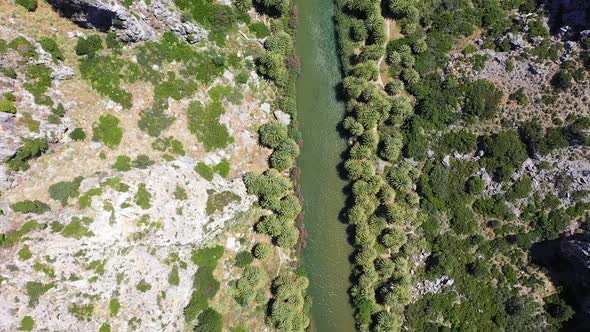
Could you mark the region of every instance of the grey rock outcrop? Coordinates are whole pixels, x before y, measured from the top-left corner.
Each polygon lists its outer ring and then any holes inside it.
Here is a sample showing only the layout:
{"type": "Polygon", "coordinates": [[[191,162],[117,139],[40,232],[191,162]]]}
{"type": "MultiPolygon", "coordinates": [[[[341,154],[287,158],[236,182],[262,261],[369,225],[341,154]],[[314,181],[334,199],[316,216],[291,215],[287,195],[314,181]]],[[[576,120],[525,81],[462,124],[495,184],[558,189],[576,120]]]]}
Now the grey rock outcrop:
{"type": "Polygon", "coordinates": [[[171,1],[165,0],[154,0],[150,2],[138,1],[131,5],[133,10],[129,10],[121,1],[91,0],[47,0],[53,7],[79,25],[86,28],[93,28],[103,32],[116,31],[118,39],[123,42],[136,42],[156,39],[159,31],[171,31],[189,42],[194,43],[207,38],[207,31],[193,23],[183,21],[180,13],[171,1]]]}

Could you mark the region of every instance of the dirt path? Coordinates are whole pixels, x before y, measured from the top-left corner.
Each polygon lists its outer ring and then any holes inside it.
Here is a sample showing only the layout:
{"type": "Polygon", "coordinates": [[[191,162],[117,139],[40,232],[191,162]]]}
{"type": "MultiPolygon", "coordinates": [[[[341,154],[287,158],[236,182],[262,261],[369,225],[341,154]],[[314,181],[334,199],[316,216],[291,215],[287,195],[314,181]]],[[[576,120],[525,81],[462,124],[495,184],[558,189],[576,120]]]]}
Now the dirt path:
{"type": "MultiPolygon", "coordinates": [[[[379,73],[378,77],[377,82],[380,86],[384,88],[385,85],[382,76],[381,69],[381,65],[386,55],[384,54],[378,61],[377,66],[379,73]]],[[[385,29],[386,33],[386,35],[385,46],[389,42],[391,37],[390,34],[390,28],[391,20],[386,19],[385,21],[386,25],[385,29]]]]}

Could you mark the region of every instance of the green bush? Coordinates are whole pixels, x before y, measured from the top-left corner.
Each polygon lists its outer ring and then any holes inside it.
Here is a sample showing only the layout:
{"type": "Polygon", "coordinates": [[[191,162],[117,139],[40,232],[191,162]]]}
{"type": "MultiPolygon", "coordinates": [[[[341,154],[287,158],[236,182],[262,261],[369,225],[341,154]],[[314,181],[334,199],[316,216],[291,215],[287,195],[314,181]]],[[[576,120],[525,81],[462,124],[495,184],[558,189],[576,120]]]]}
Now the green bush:
{"type": "Polygon", "coordinates": [[[154,164],[156,163],[150,159],[149,156],[141,154],[136,157],[132,164],[134,168],[143,169],[145,169],[154,164]]]}
{"type": "Polygon", "coordinates": [[[141,130],[147,133],[152,137],[156,137],[160,136],[161,132],[165,130],[172,124],[174,120],[174,116],[169,116],[159,107],[153,107],[149,109],[140,113],[140,120],[138,121],[138,125],[141,130]]]}
{"type": "Polygon", "coordinates": [[[149,209],[151,206],[150,202],[151,198],[151,194],[146,188],[146,187],[145,183],[140,183],[138,186],[138,190],[135,196],[135,203],[143,209],[149,209]]]}
{"type": "Polygon", "coordinates": [[[197,318],[198,323],[193,330],[195,332],[221,332],[223,327],[223,319],[222,315],[213,309],[208,307],[199,314],[197,318]]]}
{"type": "Polygon", "coordinates": [[[29,11],[30,12],[32,12],[36,10],[38,6],[38,4],[37,0],[16,0],[15,3],[23,7],[29,11]]]}
{"type": "Polygon", "coordinates": [[[70,182],[64,181],[56,183],[50,186],[48,190],[50,197],[55,200],[61,202],[64,207],[68,203],[68,198],[77,198],[79,195],[79,186],[83,179],[81,176],[76,178],[70,182]]]}
{"type": "Polygon", "coordinates": [[[518,134],[513,130],[509,130],[490,136],[484,137],[481,142],[481,146],[485,154],[482,160],[485,167],[499,180],[503,180],[511,176],[515,169],[521,166],[522,162],[528,157],[526,147],[519,138],[518,134]]]}
{"type": "Polygon", "coordinates": [[[262,39],[267,37],[270,36],[271,32],[269,28],[264,23],[260,22],[254,22],[249,25],[248,26],[249,31],[254,34],[255,34],[256,38],[262,39]]]}
{"type": "Polygon", "coordinates": [[[102,142],[108,147],[112,149],[116,148],[120,143],[122,139],[123,133],[123,129],[118,126],[120,122],[118,118],[110,114],[100,116],[98,123],[93,123],[93,140],[102,142]]]}
{"type": "Polygon", "coordinates": [[[217,265],[219,259],[223,256],[224,250],[223,246],[217,246],[215,247],[205,248],[197,250],[193,253],[192,258],[193,263],[199,267],[195,275],[193,287],[194,289],[189,303],[184,309],[184,315],[187,322],[193,321],[203,310],[207,308],[209,299],[213,298],[219,289],[219,282],[214,278],[213,273],[217,265]]]}
{"type": "Polygon", "coordinates": [[[24,200],[26,201],[21,201],[10,205],[11,209],[16,212],[23,213],[28,214],[26,213],[42,214],[50,210],[50,207],[46,204],[38,200],[24,200]]]}
{"type": "Polygon", "coordinates": [[[551,84],[553,85],[555,89],[561,91],[565,91],[569,89],[573,86],[573,78],[571,74],[567,71],[565,70],[560,70],[555,74],[551,80],[551,84]]]}
{"type": "Polygon", "coordinates": [[[224,148],[229,144],[234,142],[234,139],[230,135],[226,126],[219,123],[220,116],[225,112],[222,102],[218,100],[214,100],[209,104],[205,106],[198,101],[191,103],[188,109],[188,127],[190,132],[197,137],[198,140],[202,142],[207,152],[208,151],[212,151],[217,149],[224,148]]]}
{"type": "Polygon", "coordinates": [[[16,112],[16,107],[13,101],[5,100],[0,100],[0,112],[15,114],[16,112]]]}
{"type": "Polygon", "coordinates": [[[54,39],[46,37],[39,38],[39,42],[44,50],[50,54],[55,62],[59,61],[63,61],[65,58],[57,43],[54,39]]]}
{"type": "Polygon", "coordinates": [[[97,52],[103,48],[102,40],[99,35],[91,35],[86,38],[78,38],[75,50],[77,55],[81,56],[86,55],[89,57],[93,57],[97,52]]]}
{"type": "Polygon", "coordinates": [[[502,92],[496,88],[496,86],[491,82],[484,80],[477,80],[468,83],[465,87],[465,101],[463,107],[463,113],[469,117],[475,117],[483,119],[488,119],[493,117],[497,111],[502,96],[502,92]]]}
{"type": "Polygon", "coordinates": [[[74,129],[69,135],[70,138],[75,141],[84,141],[86,138],[86,134],[84,130],[82,128],[78,127],[74,129]]]}
{"type": "Polygon", "coordinates": [[[236,256],[236,258],[235,265],[240,268],[243,268],[252,263],[253,259],[253,258],[252,254],[248,251],[240,251],[236,256]]]}
{"type": "Polygon", "coordinates": [[[80,71],[83,78],[88,81],[91,85],[100,95],[105,96],[118,103],[127,109],[132,107],[132,97],[130,93],[121,88],[121,84],[124,78],[131,80],[132,78],[129,74],[125,75],[121,72],[127,67],[128,63],[121,59],[113,56],[101,56],[98,55],[86,58],[81,60],[80,65],[80,71]]]}
{"type": "Polygon", "coordinates": [[[28,161],[33,158],[38,157],[49,148],[48,142],[46,138],[38,138],[34,139],[24,139],[24,143],[22,147],[18,150],[16,154],[8,160],[7,164],[8,168],[14,171],[26,170],[30,167],[28,161]]]}
{"type": "Polygon", "coordinates": [[[198,162],[196,166],[195,167],[195,171],[204,178],[209,181],[212,181],[215,173],[213,169],[209,166],[206,164],[202,162],[198,162]]]}
{"type": "Polygon", "coordinates": [[[52,72],[50,68],[42,64],[30,64],[27,68],[26,76],[29,81],[23,85],[35,98],[35,102],[42,105],[46,105],[51,106],[53,102],[50,97],[46,96],[45,94],[52,83],[51,76],[52,72]]]}
{"type": "Polygon", "coordinates": [[[117,170],[118,171],[125,172],[131,170],[131,158],[128,156],[124,155],[121,155],[117,156],[116,161],[113,165],[113,168],[117,170]]]}

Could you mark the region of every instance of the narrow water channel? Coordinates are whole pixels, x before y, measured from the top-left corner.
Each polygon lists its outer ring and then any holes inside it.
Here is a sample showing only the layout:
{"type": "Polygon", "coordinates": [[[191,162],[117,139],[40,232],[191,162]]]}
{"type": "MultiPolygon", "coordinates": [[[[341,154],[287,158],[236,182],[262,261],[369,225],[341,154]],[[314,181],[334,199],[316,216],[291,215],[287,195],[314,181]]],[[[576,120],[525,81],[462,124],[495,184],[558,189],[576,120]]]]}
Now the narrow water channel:
{"type": "Polygon", "coordinates": [[[339,135],[337,127],[344,117],[344,104],[337,99],[336,87],[341,82],[341,77],[333,17],[335,8],[333,0],[296,0],[299,21],[296,39],[296,50],[302,61],[302,71],[297,83],[298,116],[304,139],[304,144],[298,162],[301,172],[301,187],[304,197],[304,214],[307,233],[307,244],[303,253],[303,263],[309,275],[310,281],[309,291],[312,297],[312,331],[325,332],[344,332],[355,331],[352,308],[349,303],[348,291],[351,266],[348,260],[353,248],[347,243],[346,226],[338,218],[339,213],[344,206],[346,198],[342,191],[347,182],[340,178],[337,167],[346,148],[346,140],[339,135]]]}

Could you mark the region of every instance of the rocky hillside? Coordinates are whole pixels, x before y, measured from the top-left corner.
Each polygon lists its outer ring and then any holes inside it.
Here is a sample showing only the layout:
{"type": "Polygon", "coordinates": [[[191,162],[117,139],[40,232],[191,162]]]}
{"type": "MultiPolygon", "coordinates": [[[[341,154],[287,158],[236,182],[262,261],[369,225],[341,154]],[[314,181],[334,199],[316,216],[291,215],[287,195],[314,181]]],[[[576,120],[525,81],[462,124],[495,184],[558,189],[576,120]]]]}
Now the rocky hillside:
{"type": "MultiPolygon", "coordinates": [[[[264,40],[271,35],[271,17],[246,5],[206,1],[194,2],[161,0],[141,1],[64,0],[39,1],[13,0],[0,3],[0,330],[137,331],[221,331],[270,330],[265,324],[266,308],[279,284],[292,278],[303,291],[307,280],[292,273],[297,264],[291,249],[299,239],[297,229],[286,247],[274,247],[269,235],[254,233],[254,223],[271,211],[262,208],[243,180],[246,173],[259,174],[266,170],[272,150],[259,144],[258,127],[270,121],[286,134],[292,116],[289,109],[276,106],[277,85],[261,77],[255,61],[264,51],[264,40]]],[[[272,31],[286,34],[277,19],[272,31]]],[[[295,218],[300,208],[297,201],[290,202],[295,218]]],[[[287,171],[277,176],[290,185],[287,171]]],[[[289,162],[280,164],[289,169],[293,157],[282,155],[289,162]]],[[[304,325],[304,314],[296,319],[304,325]]]]}

